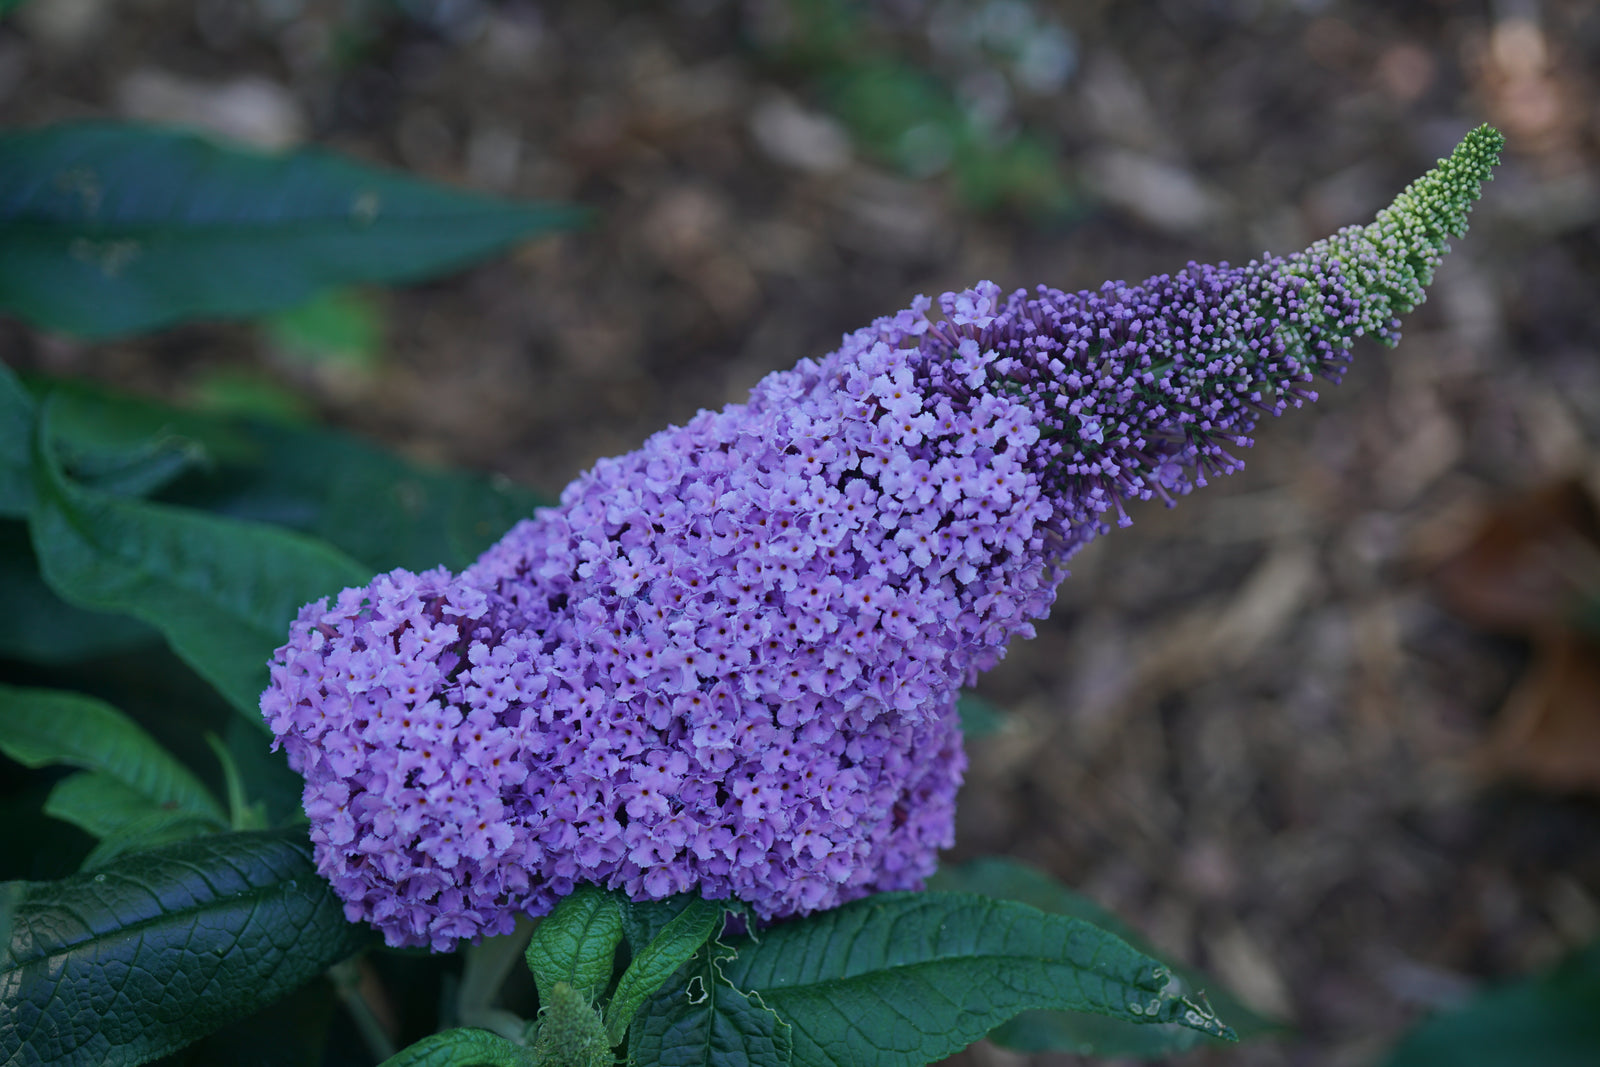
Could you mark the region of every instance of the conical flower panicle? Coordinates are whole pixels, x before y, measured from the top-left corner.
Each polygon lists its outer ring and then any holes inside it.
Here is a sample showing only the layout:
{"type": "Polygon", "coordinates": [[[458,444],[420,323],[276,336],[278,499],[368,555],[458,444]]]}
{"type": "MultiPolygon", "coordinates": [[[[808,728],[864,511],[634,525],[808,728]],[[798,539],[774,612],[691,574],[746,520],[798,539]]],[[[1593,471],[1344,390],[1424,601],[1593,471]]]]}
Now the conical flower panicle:
{"type": "Polygon", "coordinates": [[[1482,129],[1368,227],[1347,230],[1294,257],[1209,266],[1074,294],[1046,288],[1004,296],[991,282],[914,306],[846,337],[837,352],[763,379],[748,400],[655,434],[633,453],[596,464],[551,507],[520,523],[463,575],[393,573],[304,610],[276,658],[262,713],[302,775],[318,863],[355,918],[382,928],[390,943],[451,948],[458,940],[508,930],[516,913],[541,914],[582,881],[653,899],[688,890],[747,901],[762,919],[811,912],[880,890],[916,887],[952,839],[954,799],[964,767],[956,693],[1049,610],[1065,561],[1133,497],[1171,500],[1234,465],[1257,419],[1314,398],[1306,383],[1337,375],[1362,332],[1393,340],[1394,314],[1413,305],[1491,165],[1498,135],[1482,129]]]}

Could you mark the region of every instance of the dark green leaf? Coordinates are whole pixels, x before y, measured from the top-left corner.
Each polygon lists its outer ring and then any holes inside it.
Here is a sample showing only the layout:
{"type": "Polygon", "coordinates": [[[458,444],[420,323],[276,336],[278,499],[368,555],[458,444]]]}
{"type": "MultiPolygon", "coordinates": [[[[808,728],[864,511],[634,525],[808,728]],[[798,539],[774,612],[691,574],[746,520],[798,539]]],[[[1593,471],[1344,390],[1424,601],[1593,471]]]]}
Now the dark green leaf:
{"type": "Polygon", "coordinates": [[[239,772],[245,794],[253,808],[261,809],[270,827],[305,823],[302,805],[302,795],[305,783],[301,776],[289,768],[284,750],[272,751],[268,741],[254,724],[239,716],[231,716],[224,728],[226,745],[239,772]]]}
{"type": "Polygon", "coordinates": [[[214,732],[208,730],[205,735],[205,741],[216,757],[223,771],[230,825],[233,830],[253,830],[269,828],[272,824],[268,817],[265,802],[260,800],[251,803],[239,767],[226,743],[214,732]]]}
{"type": "MultiPolygon", "coordinates": [[[[676,919],[685,912],[698,913],[706,902],[696,893],[684,893],[660,900],[630,901],[623,909],[625,933],[631,950],[636,957],[641,953],[676,919]]],[[[749,908],[735,899],[712,902],[724,912],[750,917],[749,908]]]]}
{"type": "Polygon", "coordinates": [[[142,623],[123,615],[86,611],[66,603],[48,587],[40,575],[26,524],[20,522],[0,520],[0,609],[0,656],[44,664],[64,664],[161,641],[158,633],[142,623]]]}
{"type": "MultiPolygon", "coordinates": [[[[1029,1011],[1003,1024],[987,1035],[993,1043],[1022,1051],[1063,1051],[1104,1056],[1151,1058],[1187,1049],[1199,1044],[1216,1044],[1220,1041],[1177,1023],[1140,1024],[1088,1013],[1055,1011],[1029,1011]]],[[[1093,901],[1060,885],[1047,874],[1009,859],[994,857],[975,860],[956,868],[943,868],[928,880],[928,889],[974,893],[1023,903],[1047,912],[1079,918],[1115,935],[1143,953],[1152,954],[1154,950],[1130,928],[1093,901]]],[[[1226,990],[1194,969],[1174,966],[1172,993],[1201,995],[1241,1038],[1260,1036],[1282,1028],[1256,1014],[1226,990]]]]}
{"type": "Polygon", "coordinates": [[[756,999],[738,989],[721,974],[721,964],[731,956],[730,950],[715,941],[705,945],[656,992],[639,1013],[629,1031],[629,1063],[641,1067],[787,1067],[793,1060],[793,1041],[790,1024],[756,999]]]}
{"type": "Polygon", "coordinates": [[[367,931],[344,920],[342,905],[317,875],[303,833],[277,831],[212,836],[122,858],[112,866],[56,882],[30,884],[15,911],[9,958],[0,963],[0,997],[8,1024],[0,1029],[0,1062],[100,1065],[139,1064],[178,1048],[281,997],[371,940],[367,931]]]}
{"type": "Polygon", "coordinates": [[[611,983],[615,953],[623,938],[623,923],[618,899],[610,892],[595,885],[580,885],[539,922],[525,952],[526,962],[535,979],[541,1003],[547,1003],[555,983],[566,982],[590,1005],[604,993],[611,983]]]}
{"type": "MultiPolygon", "coordinates": [[[[663,925],[634,956],[619,982],[605,1013],[606,1032],[612,1045],[620,1044],[631,1021],[645,1001],[649,998],[713,937],[721,930],[726,910],[724,904],[697,898],[688,898],[681,911],[663,925]]],[[[626,909],[632,907],[631,902],[622,906],[626,909]]]]}
{"type": "Polygon", "coordinates": [[[94,836],[119,843],[111,848],[97,849],[85,863],[85,868],[101,865],[113,855],[129,850],[122,842],[147,847],[223,830],[228,824],[212,817],[203,817],[163,806],[117,778],[102,772],[85,772],[68,776],[55,785],[43,809],[45,814],[72,823],[94,836]]]}
{"type": "Polygon", "coordinates": [[[735,944],[737,956],[722,967],[732,985],[757,997],[794,1028],[794,1062],[804,1067],[914,1067],[959,1050],[1023,1011],[1038,1009],[1089,1011],[1137,1023],[1180,1023],[1213,1034],[1233,1036],[1203,1005],[1172,994],[1167,969],[1112,935],[1078,919],[1047,914],[1025,905],[960,893],[884,893],[803,919],[784,923],[735,944]]]}
{"type": "MultiPolygon", "coordinates": [[[[194,820],[174,817],[166,813],[150,813],[138,819],[132,820],[116,832],[101,839],[88,853],[79,866],[79,871],[92,871],[106,866],[126,854],[150,851],[178,842],[217,833],[216,825],[194,820]]],[[[56,814],[48,809],[45,814],[56,814]]]]}
{"type": "Polygon", "coordinates": [[[189,475],[167,499],[238,518],[283,525],[326,541],[378,574],[400,566],[417,572],[443,565],[457,571],[469,565],[518,521],[547,500],[506,480],[418,465],[349,436],[328,431],[262,423],[236,429],[253,451],[253,462],[236,464],[226,458],[210,471],[189,475]]]}
{"type": "Polygon", "coordinates": [[[34,414],[34,401],[5,364],[0,362],[0,517],[21,518],[27,515],[32,496],[30,456],[34,414]]]}
{"type": "Polygon", "coordinates": [[[62,456],[64,465],[74,480],[93,490],[120,496],[140,497],[149,495],[174,481],[199,458],[195,450],[175,446],[173,441],[151,441],[125,451],[62,456]]]}
{"type": "Polygon", "coordinates": [[[438,275],[537,235],[575,226],[583,216],[572,208],[513,202],[442,187],[313,149],[272,156],[222,146],[193,135],[151,127],[98,122],[16,132],[0,137],[0,236],[8,252],[0,262],[0,305],[35,324],[88,337],[104,337],[144,330],[186,319],[254,315],[299,304],[329,287],[359,282],[405,282],[438,275]]]}
{"type": "MultiPolygon", "coordinates": [[[[169,428],[159,423],[129,426],[116,412],[82,411],[70,401],[70,396],[57,397],[52,415],[53,444],[64,467],[73,479],[97,490],[125,496],[143,496],[162,488],[205,457],[195,442],[172,433],[169,428]]],[[[26,384],[36,390],[48,388],[47,384],[35,379],[26,384]]],[[[30,393],[30,403],[37,403],[38,397],[30,393]]]]}
{"type": "Polygon", "coordinates": [[[367,569],[321,542],[264,526],[219,518],[173,507],[121,499],[69,484],[49,448],[49,404],[41,409],[35,456],[35,506],[29,523],[43,576],[63,598],[85,608],[129,613],[161,631],[175,651],[247,716],[256,717],[259,695],[267,684],[267,660],[286,637],[289,624],[302,604],[367,581],[367,569]]]}
{"type": "Polygon", "coordinates": [[[314,421],[313,404],[306,397],[262,366],[215,365],[197,369],[189,383],[187,399],[194,409],[218,416],[243,417],[289,424],[307,424],[314,421]]]}
{"type": "Polygon", "coordinates": [[[484,1030],[460,1028],[433,1035],[407,1047],[383,1062],[379,1067],[539,1067],[529,1050],[518,1046],[504,1038],[484,1030]]]}
{"type": "Polygon", "coordinates": [[[1485,992],[1459,1008],[1441,1014],[1421,1024],[1402,1040],[1385,1067],[1591,1067],[1600,1061],[1600,943],[1596,943],[1549,972],[1485,992]]]}
{"type": "MultiPolygon", "coordinates": [[[[158,810],[225,827],[226,814],[206,787],[134,722],[116,708],[94,698],[70,692],[0,685],[0,751],[29,767],[63,764],[97,772],[95,785],[81,785],[77,791],[96,790],[103,799],[110,782],[123,788],[113,800],[138,805],[141,811],[158,810]]],[[[72,810],[81,811],[98,803],[86,793],[72,810]]],[[[102,833],[76,819],[71,820],[93,833],[102,833]]],[[[114,810],[104,817],[116,819],[114,810]]]]}
{"type": "Polygon", "coordinates": [[[458,570],[470,564],[514,523],[548,500],[504,480],[414,464],[370,444],[334,431],[264,422],[253,423],[176,409],[99,391],[74,383],[53,390],[52,427],[57,439],[82,449],[84,441],[102,449],[130,449],[149,439],[180,440],[205,457],[160,499],[238,518],[287,526],[329,542],[376,573],[403,566],[416,572],[442,565],[458,570]]]}
{"type": "Polygon", "coordinates": [[[19,881],[0,882],[0,966],[7,965],[16,909],[26,894],[27,884],[19,881]]]}

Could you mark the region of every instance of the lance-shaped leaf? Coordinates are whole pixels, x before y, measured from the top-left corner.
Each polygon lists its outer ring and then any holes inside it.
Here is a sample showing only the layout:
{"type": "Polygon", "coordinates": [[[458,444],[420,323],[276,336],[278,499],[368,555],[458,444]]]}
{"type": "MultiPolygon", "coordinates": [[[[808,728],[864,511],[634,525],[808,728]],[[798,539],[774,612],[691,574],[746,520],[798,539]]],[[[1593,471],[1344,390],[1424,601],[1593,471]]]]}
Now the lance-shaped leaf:
{"type": "MultiPolygon", "coordinates": [[[[1151,1058],[1183,1051],[1200,1044],[1217,1044],[1216,1039],[1179,1023],[1133,1023],[1102,1015],[1067,1011],[1028,1011],[1000,1025],[986,1036],[995,1044],[1022,1051],[1063,1051],[1086,1055],[1151,1058]]],[[[938,871],[928,882],[928,889],[971,892],[1027,904],[1047,912],[1079,918],[1118,936],[1140,952],[1151,952],[1150,947],[1113,915],[1085,897],[1066,889],[1045,873],[1008,859],[989,857],[938,871]]],[[[1171,993],[1202,997],[1245,1040],[1281,1028],[1250,1010],[1218,984],[1193,969],[1174,966],[1171,993]]]]}
{"type": "Polygon", "coordinates": [[[98,836],[106,836],[121,824],[151,810],[225,827],[228,817],[211,793],[190,771],[121,711],[95,698],[67,691],[0,686],[0,752],[27,766],[70,765],[96,773],[65,779],[51,796],[69,794],[61,805],[78,816],[70,820],[98,836]]]}
{"type": "Polygon", "coordinates": [[[755,997],[742,992],[724,977],[720,968],[732,955],[732,951],[714,940],[704,945],[661,987],[636,1016],[629,1031],[629,1063],[641,1067],[787,1067],[793,1060],[793,1040],[789,1023],[755,997]]]}
{"type": "Polygon", "coordinates": [[[726,904],[691,897],[684,900],[682,910],[668,921],[639,949],[618,983],[605,1014],[606,1029],[612,1045],[620,1044],[632,1019],[646,1000],[652,995],[720,931],[726,912],[726,904]]]}
{"type": "Polygon", "coordinates": [[[1600,1062],[1600,942],[1595,942],[1548,971],[1486,990],[1457,1007],[1443,1011],[1420,1024],[1399,1042],[1384,1067],[1498,1067],[1525,1064],[1541,1067],[1589,1067],[1600,1062]]]}
{"type": "Polygon", "coordinates": [[[68,776],[55,785],[44,807],[45,814],[71,822],[92,835],[103,838],[126,833],[131,830],[144,831],[144,825],[150,818],[171,820],[176,815],[179,822],[196,822],[213,830],[226,829],[226,823],[214,818],[195,820],[164,809],[145,795],[110,774],[90,772],[68,776]]]}
{"type": "Polygon", "coordinates": [[[885,893],[763,931],[759,940],[742,939],[721,973],[737,988],[755,996],[792,1026],[796,1067],[916,1067],[957,1051],[1023,1011],[1038,1009],[1086,1011],[1140,1024],[1176,1022],[1216,1036],[1234,1036],[1204,1005],[1172,994],[1167,968],[1111,934],[1081,920],[1048,914],[1022,904],[963,893],[885,893]]]}
{"type": "Polygon", "coordinates": [[[323,542],[258,524],[222,519],[186,509],[119,498],[73,485],[64,476],[50,446],[50,404],[41,407],[34,452],[35,504],[29,526],[44,579],[65,599],[81,607],[130,614],[161,631],[175,651],[247,716],[256,717],[259,695],[267,683],[267,662],[302,604],[367,580],[367,570],[323,542]]]}
{"type": "Polygon", "coordinates": [[[279,998],[370,941],[370,933],[344,920],[342,906],[316,872],[303,830],[220,834],[125,857],[110,866],[57,882],[29,884],[15,909],[8,955],[0,959],[0,1064],[131,1065],[157,1058],[279,998]]]}
{"type": "Polygon", "coordinates": [[[128,453],[148,448],[151,441],[165,442],[172,451],[198,453],[199,459],[159,495],[161,500],[238,518],[284,526],[324,540],[377,573],[399,566],[418,571],[442,565],[458,570],[470,564],[512,525],[547,500],[502,478],[417,464],[352,436],[328,429],[226,418],[110,393],[82,383],[52,383],[52,429],[65,455],[128,453]]]}
{"type": "Polygon", "coordinates": [[[0,657],[46,664],[62,664],[159,643],[159,634],[137,620],[124,615],[87,611],[64,602],[41,578],[26,523],[0,519],[0,657]]]}
{"type": "Polygon", "coordinates": [[[511,201],[450,189],[313,149],[272,156],[220,145],[191,134],[137,125],[93,122],[11,133],[0,138],[0,238],[8,252],[0,263],[0,307],[42,326],[95,338],[131,333],[186,319],[255,315],[300,303],[327,288],[358,282],[405,282],[440,274],[533,236],[576,225],[583,216],[573,208],[511,201]]]}
{"type": "Polygon", "coordinates": [[[547,1067],[536,1061],[531,1051],[486,1030],[467,1028],[457,1028],[432,1035],[403,1049],[383,1062],[379,1067],[547,1067]]]}
{"type": "Polygon", "coordinates": [[[624,936],[622,915],[618,900],[609,892],[595,885],[582,885],[560,901],[552,912],[543,918],[535,929],[525,953],[526,962],[535,979],[541,1002],[546,1004],[556,983],[566,982],[590,1005],[610,986],[615,953],[624,936]]]}
{"type": "Polygon", "coordinates": [[[101,840],[83,861],[80,869],[87,870],[102,866],[123,853],[152,848],[193,837],[219,832],[227,828],[226,824],[209,817],[199,817],[161,807],[114,777],[100,772],[86,772],[73,775],[56,784],[43,807],[44,814],[72,823],[101,840]]]}
{"type": "Polygon", "coordinates": [[[83,610],[63,601],[41,578],[25,523],[0,519],[0,657],[44,664],[65,664],[159,643],[160,634],[129,616],[83,610]]]}

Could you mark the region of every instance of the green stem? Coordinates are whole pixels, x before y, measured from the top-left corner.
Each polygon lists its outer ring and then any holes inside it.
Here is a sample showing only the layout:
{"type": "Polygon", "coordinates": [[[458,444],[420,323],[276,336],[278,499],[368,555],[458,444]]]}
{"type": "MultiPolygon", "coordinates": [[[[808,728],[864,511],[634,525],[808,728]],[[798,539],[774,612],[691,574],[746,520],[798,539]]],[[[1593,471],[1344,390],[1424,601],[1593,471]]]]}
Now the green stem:
{"type": "Polygon", "coordinates": [[[208,730],[203,737],[218,759],[224,775],[232,830],[266,829],[267,825],[264,809],[260,804],[252,808],[248,802],[241,775],[231,754],[222,740],[213,732],[208,730]]]}
{"type": "Polygon", "coordinates": [[[395,1043],[362,992],[362,974],[356,959],[348,959],[332,966],[328,973],[337,993],[349,1012],[356,1027],[373,1058],[380,1063],[395,1055],[397,1050],[395,1043]]]}
{"type": "Polygon", "coordinates": [[[521,961],[536,924],[535,920],[519,917],[514,931],[507,935],[485,939],[478,944],[467,947],[464,954],[465,963],[456,1000],[456,1012],[459,1025],[487,1029],[520,1045],[526,1043],[527,1022],[517,1015],[494,1005],[501,987],[514,966],[521,961]]]}

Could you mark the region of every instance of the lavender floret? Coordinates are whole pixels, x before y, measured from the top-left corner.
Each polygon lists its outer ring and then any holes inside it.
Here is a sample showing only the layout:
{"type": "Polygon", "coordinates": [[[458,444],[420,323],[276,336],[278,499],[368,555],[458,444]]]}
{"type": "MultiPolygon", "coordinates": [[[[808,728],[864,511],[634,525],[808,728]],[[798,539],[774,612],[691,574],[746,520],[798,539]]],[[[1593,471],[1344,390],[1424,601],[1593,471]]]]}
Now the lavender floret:
{"type": "Polygon", "coordinates": [[[820,910],[876,891],[917,887],[953,839],[954,798],[964,767],[955,695],[1047,613],[1069,556],[1125,515],[1124,500],[1177,497],[1234,467],[1257,419],[1309,401],[1315,375],[1337,380],[1355,337],[1371,332],[1390,344],[1489,173],[1499,135],[1481,129],[1368,227],[1346,230],[1299,255],[1183,271],[1091,292],[1002,292],[990,282],[914,306],[847,337],[835,353],[763,379],[748,400],[654,435],[635,453],[601,462],[566,489],[559,505],[520,523],[463,574],[394,572],[303,610],[275,661],[261,710],[305,784],[317,863],[355,918],[375,924],[392,944],[443,948],[509,929],[517,914],[544,914],[579,882],[599,883],[644,900],[686,891],[747,901],[763,920],[820,910]]]}

